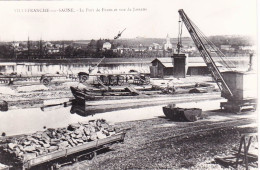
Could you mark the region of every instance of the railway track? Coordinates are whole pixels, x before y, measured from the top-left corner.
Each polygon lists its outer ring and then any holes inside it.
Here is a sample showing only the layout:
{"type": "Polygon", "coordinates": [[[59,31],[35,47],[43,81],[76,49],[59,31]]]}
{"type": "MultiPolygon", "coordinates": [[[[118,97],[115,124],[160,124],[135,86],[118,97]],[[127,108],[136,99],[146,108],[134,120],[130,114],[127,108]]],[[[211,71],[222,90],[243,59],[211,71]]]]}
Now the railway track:
{"type": "MultiPolygon", "coordinates": [[[[218,133],[222,131],[219,130],[231,129],[241,125],[249,124],[254,122],[254,119],[248,118],[234,118],[230,119],[216,122],[199,121],[191,123],[187,122],[175,122],[171,123],[175,126],[165,127],[159,127],[156,125],[162,125],[163,121],[158,124],[151,125],[152,121],[142,127],[142,122],[139,122],[141,125],[136,128],[133,128],[127,133],[125,141],[122,147],[123,157],[121,154],[120,158],[125,157],[132,157],[132,154],[137,154],[144,155],[149,157],[149,154],[145,153],[155,153],[151,151],[157,151],[160,158],[166,157],[167,158],[169,157],[169,153],[173,153],[170,155],[179,154],[179,152],[171,149],[171,147],[175,148],[174,144],[178,145],[175,147],[179,148],[186,147],[185,144],[188,143],[192,143],[194,139],[199,138],[193,142],[203,141],[202,139],[208,135],[212,135],[213,137],[215,133],[218,140],[218,133]],[[129,150],[129,152],[125,153],[125,150],[129,150]]],[[[205,145],[205,143],[200,144],[194,144],[197,146],[205,145]]],[[[152,157],[157,155],[150,155],[152,157]]],[[[208,139],[205,138],[204,142],[208,139]]],[[[229,132],[235,132],[234,130],[229,132]]]]}
{"type": "MultiPolygon", "coordinates": [[[[157,143],[158,142],[171,139],[176,140],[186,138],[190,138],[196,136],[204,135],[214,133],[222,129],[229,129],[234,128],[241,125],[249,124],[254,122],[254,120],[249,118],[235,118],[237,119],[232,119],[215,122],[210,122],[200,121],[191,123],[185,122],[175,122],[174,126],[168,127],[157,127],[148,125],[132,129],[127,135],[132,137],[135,136],[135,141],[138,141],[137,146],[134,146],[139,148],[139,147],[143,148],[143,145],[148,145],[155,142],[157,143]],[[162,128],[166,128],[163,130],[162,132],[162,128]]],[[[128,144],[131,144],[133,147],[132,139],[128,139],[130,140],[128,144]]]]}
{"type": "Polygon", "coordinates": [[[211,132],[215,130],[217,130],[229,128],[234,128],[240,125],[243,125],[248,124],[253,122],[252,119],[246,118],[238,118],[240,119],[232,120],[227,120],[223,121],[206,123],[204,122],[199,122],[199,125],[195,124],[197,125],[186,127],[181,127],[175,130],[170,130],[171,133],[170,134],[168,129],[164,132],[153,132],[151,137],[152,137],[154,142],[171,138],[188,137],[188,136],[201,135],[205,133],[211,132]]]}

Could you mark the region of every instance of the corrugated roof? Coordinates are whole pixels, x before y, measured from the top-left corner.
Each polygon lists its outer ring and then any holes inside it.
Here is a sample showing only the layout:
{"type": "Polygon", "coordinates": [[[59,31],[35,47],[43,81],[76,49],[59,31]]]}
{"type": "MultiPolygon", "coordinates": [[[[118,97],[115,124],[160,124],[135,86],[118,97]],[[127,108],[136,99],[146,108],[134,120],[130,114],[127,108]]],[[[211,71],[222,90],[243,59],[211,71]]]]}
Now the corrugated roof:
{"type": "MultiPolygon", "coordinates": [[[[204,63],[200,62],[189,62],[188,65],[188,67],[204,67],[207,65],[203,62],[204,63]]],[[[216,63],[217,68],[218,67],[222,67],[222,64],[218,63],[216,63]]]]}
{"type": "Polygon", "coordinates": [[[172,58],[168,58],[170,57],[166,58],[157,58],[152,61],[153,62],[157,60],[161,62],[163,66],[169,68],[169,67],[173,67],[173,65],[172,58]]]}
{"type": "Polygon", "coordinates": [[[173,65],[172,63],[162,63],[164,66],[165,67],[169,68],[174,66],[173,65]]]}
{"type": "MultiPolygon", "coordinates": [[[[187,57],[188,62],[191,63],[201,63],[199,62],[204,63],[204,61],[202,57],[187,57]]],[[[157,59],[158,60],[162,63],[171,63],[172,62],[172,58],[170,57],[163,57],[161,58],[157,58],[153,60],[153,61],[157,59]]]]}
{"type": "MultiPolygon", "coordinates": [[[[186,58],[188,59],[188,67],[206,67],[206,65],[202,57],[190,57],[186,58]]],[[[156,60],[158,60],[166,67],[173,67],[172,60],[173,59],[168,57],[166,58],[157,58],[152,61],[152,62],[156,60]]],[[[216,61],[216,65],[219,67],[223,66],[221,65],[223,64],[221,64],[217,62],[216,61]]]]}
{"type": "Polygon", "coordinates": [[[205,67],[207,65],[204,63],[188,63],[188,67],[205,67]]]}
{"type": "Polygon", "coordinates": [[[204,63],[204,61],[202,57],[188,57],[188,62],[191,63],[204,63]]]}
{"type": "Polygon", "coordinates": [[[167,58],[165,57],[161,58],[157,58],[152,61],[153,63],[153,61],[158,60],[162,63],[172,63],[172,58],[168,57],[167,58]]]}

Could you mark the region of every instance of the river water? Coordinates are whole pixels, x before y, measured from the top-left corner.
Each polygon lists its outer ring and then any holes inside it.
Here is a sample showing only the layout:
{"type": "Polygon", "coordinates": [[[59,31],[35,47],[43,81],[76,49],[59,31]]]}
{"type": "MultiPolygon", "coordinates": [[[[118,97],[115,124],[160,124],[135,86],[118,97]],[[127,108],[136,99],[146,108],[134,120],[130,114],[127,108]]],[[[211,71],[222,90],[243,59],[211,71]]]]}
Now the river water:
{"type": "MultiPolygon", "coordinates": [[[[53,73],[68,74],[76,74],[79,72],[88,72],[91,63],[84,61],[81,62],[77,61],[72,61],[64,63],[60,63],[56,62],[57,63],[39,62],[0,62],[0,73],[10,73],[15,72],[19,74],[32,75],[38,75],[48,73],[55,74],[53,73]]],[[[154,59],[151,59],[143,61],[136,59],[135,61],[127,62],[121,61],[123,62],[115,62],[108,59],[108,63],[101,63],[97,69],[99,71],[102,73],[128,73],[131,69],[143,73],[150,73],[150,66],[152,65],[151,61],[154,59]]],[[[228,64],[235,65],[239,70],[248,68],[249,61],[249,57],[227,57],[226,61],[229,61],[228,64]]],[[[193,57],[189,59],[192,60],[197,61],[203,62],[202,57],[193,57]]],[[[219,59],[213,60],[217,61],[221,63],[219,59]]],[[[253,64],[257,64],[254,61],[253,64]]]]}
{"type": "MultiPolygon", "coordinates": [[[[69,124],[74,123],[87,121],[93,119],[98,119],[102,118],[106,120],[111,124],[128,121],[157,118],[157,117],[164,116],[162,109],[163,104],[158,106],[146,107],[142,108],[122,110],[102,113],[93,115],[88,115],[88,113],[82,114],[82,112],[75,113],[71,110],[71,106],[69,107],[57,106],[43,111],[39,108],[21,109],[14,110],[10,110],[6,112],[0,112],[0,135],[4,132],[7,136],[14,135],[22,134],[31,133],[38,131],[42,131],[46,128],[52,128],[65,127],[69,124]]],[[[226,100],[208,100],[210,101],[193,102],[176,104],[177,107],[193,108],[194,107],[201,108],[203,111],[219,109],[219,103],[226,100]]]]}
{"type": "MultiPolygon", "coordinates": [[[[0,63],[0,72],[3,73],[10,73],[15,72],[19,74],[32,75],[44,74],[47,73],[54,74],[58,72],[60,74],[76,74],[79,72],[88,72],[89,68],[90,68],[90,64],[79,63],[61,64],[38,63],[29,63],[25,62],[21,63],[12,63],[2,62],[4,63],[0,63]]],[[[150,71],[149,66],[152,64],[148,63],[122,63],[118,64],[102,64],[96,69],[102,73],[127,73],[131,70],[133,70],[144,73],[149,73],[150,71]]]]}

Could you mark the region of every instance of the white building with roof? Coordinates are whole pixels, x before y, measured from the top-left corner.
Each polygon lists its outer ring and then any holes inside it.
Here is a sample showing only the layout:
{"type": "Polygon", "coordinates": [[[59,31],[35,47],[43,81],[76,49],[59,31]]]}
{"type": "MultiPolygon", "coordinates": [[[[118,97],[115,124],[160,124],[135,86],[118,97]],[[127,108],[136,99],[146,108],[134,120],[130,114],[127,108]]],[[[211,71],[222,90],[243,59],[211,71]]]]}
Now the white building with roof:
{"type": "Polygon", "coordinates": [[[111,49],[112,45],[111,43],[107,42],[104,43],[102,48],[105,50],[107,50],[111,49]]]}

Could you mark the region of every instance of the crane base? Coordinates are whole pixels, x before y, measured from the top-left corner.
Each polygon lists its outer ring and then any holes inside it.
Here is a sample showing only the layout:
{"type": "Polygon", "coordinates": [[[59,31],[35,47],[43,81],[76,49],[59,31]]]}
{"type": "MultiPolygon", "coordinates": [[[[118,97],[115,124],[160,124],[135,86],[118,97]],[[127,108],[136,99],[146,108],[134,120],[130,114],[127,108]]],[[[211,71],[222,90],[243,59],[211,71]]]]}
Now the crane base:
{"type": "Polygon", "coordinates": [[[249,109],[255,111],[257,107],[257,103],[256,99],[249,99],[247,100],[235,101],[221,102],[220,105],[221,110],[225,110],[226,111],[235,113],[239,113],[243,110],[245,109],[249,109]]]}

